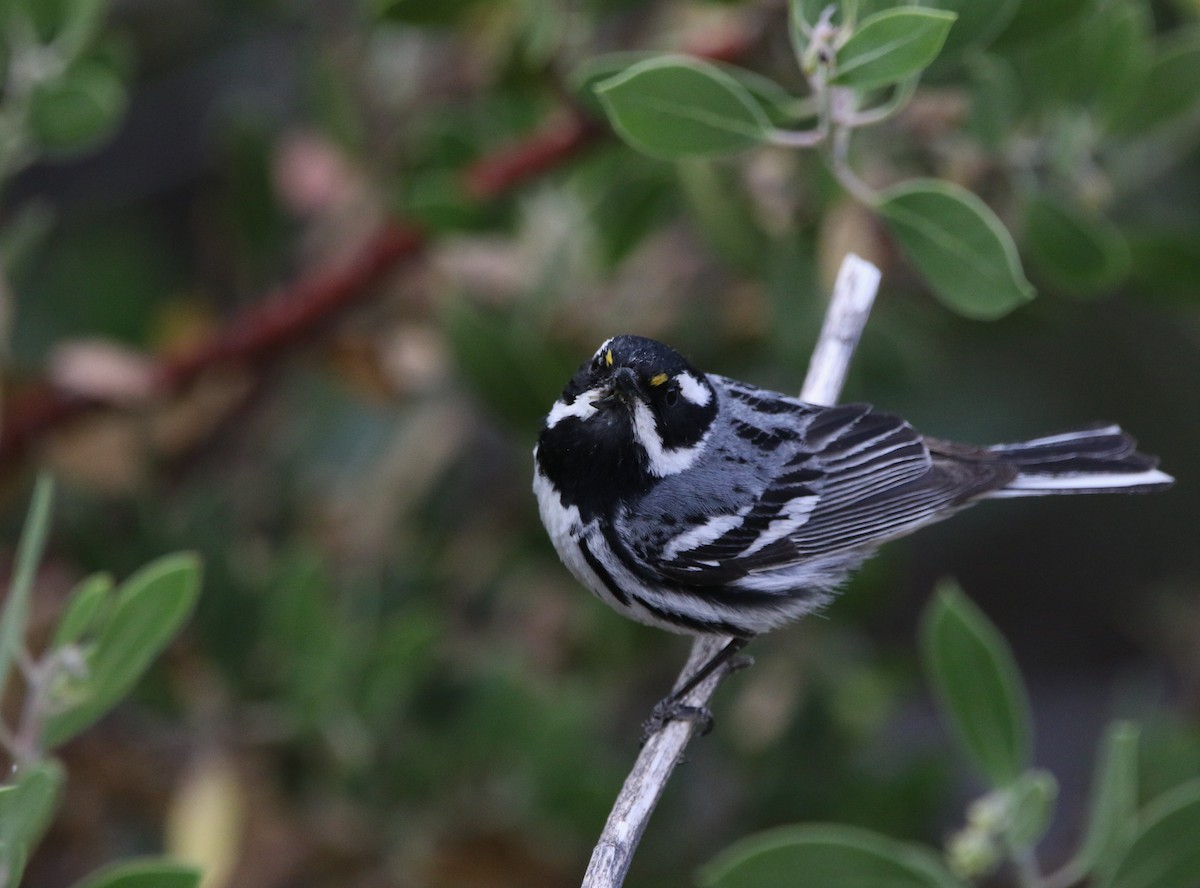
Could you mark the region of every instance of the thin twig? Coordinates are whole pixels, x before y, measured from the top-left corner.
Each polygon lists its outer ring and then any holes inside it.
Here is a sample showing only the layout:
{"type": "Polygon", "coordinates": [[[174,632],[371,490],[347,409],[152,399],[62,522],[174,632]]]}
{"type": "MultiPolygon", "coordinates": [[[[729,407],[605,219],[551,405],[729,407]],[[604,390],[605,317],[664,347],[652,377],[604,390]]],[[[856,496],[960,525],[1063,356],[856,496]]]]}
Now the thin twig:
{"type": "MultiPolygon", "coordinates": [[[[585,888],[616,888],[623,884],[635,851],[651,815],[696,728],[695,722],[672,720],[646,741],[618,796],[594,850],[582,883],[585,888]]],[[[809,402],[829,405],[835,403],[841,391],[851,359],[870,312],[881,276],[878,268],[850,253],[843,261],[800,397],[809,402]]],[[[676,683],[677,688],[730,640],[724,637],[704,636],[696,638],[687,662],[676,683]]],[[[685,706],[706,707],[726,671],[719,669],[683,699],[685,706]]]]}

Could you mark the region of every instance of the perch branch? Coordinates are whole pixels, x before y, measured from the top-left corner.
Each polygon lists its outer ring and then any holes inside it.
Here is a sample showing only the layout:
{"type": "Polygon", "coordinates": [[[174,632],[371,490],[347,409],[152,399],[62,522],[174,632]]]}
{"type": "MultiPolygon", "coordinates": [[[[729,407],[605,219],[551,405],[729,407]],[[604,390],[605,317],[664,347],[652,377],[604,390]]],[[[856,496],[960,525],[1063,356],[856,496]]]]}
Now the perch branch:
{"type": "MultiPolygon", "coordinates": [[[[671,774],[698,726],[692,721],[672,720],[646,741],[617,798],[591,858],[582,883],[585,888],[617,888],[622,885],[643,832],[671,774]]],[[[851,253],[843,260],[800,397],[811,403],[830,405],[837,401],[846,377],[849,364],[869,315],[880,280],[879,269],[851,253]]],[[[698,636],[675,686],[679,687],[730,640],[724,637],[698,636]]],[[[684,705],[706,707],[726,671],[719,669],[683,699],[684,705]]]]}

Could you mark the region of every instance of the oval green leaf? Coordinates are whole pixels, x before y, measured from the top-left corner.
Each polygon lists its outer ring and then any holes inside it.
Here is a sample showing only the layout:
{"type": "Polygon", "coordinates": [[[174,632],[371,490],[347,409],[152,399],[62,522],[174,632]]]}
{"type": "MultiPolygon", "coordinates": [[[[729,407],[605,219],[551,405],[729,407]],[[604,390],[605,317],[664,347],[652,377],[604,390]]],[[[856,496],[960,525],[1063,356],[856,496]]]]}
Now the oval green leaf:
{"type": "Polygon", "coordinates": [[[649,155],[665,159],[729,155],[763,143],[771,127],[764,109],[742,84],[715,65],[687,56],[663,56],[635,64],[621,74],[601,82],[594,88],[615,130],[631,146],[649,155]]]}
{"type": "Polygon", "coordinates": [[[938,55],[956,18],[955,13],[939,10],[904,7],[882,11],[865,19],[848,40],[838,51],[834,83],[861,89],[873,89],[902,81],[926,68],[938,55]]]}
{"type": "Polygon", "coordinates": [[[1134,100],[1127,103],[1111,121],[1111,129],[1126,134],[1135,134],[1176,120],[1195,109],[1200,102],[1200,25],[1176,31],[1164,38],[1154,52],[1145,76],[1134,100]]]}
{"type": "Polygon", "coordinates": [[[110,135],[116,127],[125,108],[127,100],[125,89],[117,75],[106,66],[95,62],[83,61],[70,68],[62,77],[49,81],[31,96],[28,119],[31,132],[42,147],[48,150],[69,152],[85,150],[110,135]]]}
{"type": "Polygon", "coordinates": [[[1110,878],[1100,881],[1101,888],[1192,888],[1200,883],[1200,829],[1200,780],[1194,780],[1176,787],[1149,804],[1140,817],[1140,829],[1117,864],[1110,878]]]}
{"type": "Polygon", "coordinates": [[[980,53],[973,56],[967,64],[971,85],[970,128],[984,146],[993,152],[1001,152],[1006,142],[1016,134],[1018,121],[1026,110],[1021,92],[1021,83],[1016,71],[1009,61],[1000,56],[980,53]]]}
{"type": "Polygon", "coordinates": [[[1058,793],[1057,779],[1050,772],[1043,770],[1026,771],[1012,787],[1010,816],[1006,834],[1010,846],[1020,850],[1031,851],[1043,837],[1051,821],[1058,793]]]}
{"type": "Polygon", "coordinates": [[[924,664],[944,713],[966,753],[995,787],[1012,785],[1028,768],[1031,756],[1032,728],[1027,694],[1009,647],[996,628],[953,582],[942,583],[923,616],[921,642],[924,664]]]}
{"type": "Polygon", "coordinates": [[[147,858],[147,859],[125,862],[104,868],[76,883],[72,888],[197,888],[201,879],[201,873],[197,868],[166,858],[147,858]]]}
{"type": "Polygon", "coordinates": [[[1148,7],[1140,4],[1110,2],[1101,5],[1082,24],[1083,44],[1076,70],[1078,87],[1084,99],[1092,104],[1101,120],[1106,123],[1120,118],[1140,91],[1150,66],[1152,55],[1151,37],[1153,25],[1148,7]]]}
{"type": "Polygon", "coordinates": [[[947,37],[942,53],[950,54],[966,48],[976,49],[987,44],[1003,31],[1016,13],[1020,0],[991,0],[987,3],[976,0],[927,0],[927,6],[955,13],[958,17],[947,37]]]}
{"type": "Polygon", "coordinates": [[[65,708],[48,720],[45,732],[46,746],[55,747],[89,726],[128,693],[157,656],[178,631],[191,613],[199,593],[201,572],[199,559],[192,553],[180,553],[163,557],[147,565],[125,582],[117,592],[112,612],[87,658],[87,674],[84,679],[63,689],[67,699],[65,708]]]}
{"type": "Polygon", "coordinates": [[[23,770],[10,785],[0,787],[0,857],[7,866],[7,885],[19,885],[26,860],[53,817],[64,780],[64,771],[57,761],[47,760],[23,770]]]}
{"type": "Polygon", "coordinates": [[[1025,247],[1033,268],[1053,286],[1066,292],[1084,295],[1106,290],[1120,284],[1129,273],[1131,262],[1129,247],[1118,229],[1105,217],[1080,207],[1074,207],[1040,196],[1033,199],[1027,209],[1024,237],[1025,247]]]}
{"type": "Polygon", "coordinates": [[[1022,0],[1007,27],[997,39],[998,44],[1007,46],[1016,45],[1043,37],[1047,34],[1074,21],[1090,4],[1090,0],[1022,0]]]}
{"type": "Polygon", "coordinates": [[[876,206],[909,258],[928,280],[939,299],[952,310],[974,319],[994,319],[1003,316],[1033,298],[1034,290],[1025,277],[1015,243],[1003,224],[983,201],[965,189],[942,180],[915,180],[891,188],[881,194],[876,206]]]}
{"type": "Polygon", "coordinates": [[[702,869],[697,880],[706,888],[780,888],[802,884],[818,886],[846,885],[856,888],[962,888],[962,884],[945,869],[939,858],[922,847],[894,840],[865,829],[840,825],[810,824],[770,830],[735,843],[702,869]]]}
{"type": "Polygon", "coordinates": [[[1136,824],[1136,809],[1138,793],[1138,748],[1139,728],[1130,722],[1114,722],[1106,731],[1099,753],[1090,792],[1088,819],[1084,839],[1076,859],[1075,868],[1082,873],[1095,872],[1102,877],[1111,876],[1115,862],[1127,847],[1136,824]]]}
{"type": "Polygon", "coordinates": [[[114,585],[112,577],[106,573],[96,573],[82,580],[69,595],[67,604],[51,643],[51,648],[58,648],[77,642],[94,624],[102,606],[106,601],[114,585]]]}

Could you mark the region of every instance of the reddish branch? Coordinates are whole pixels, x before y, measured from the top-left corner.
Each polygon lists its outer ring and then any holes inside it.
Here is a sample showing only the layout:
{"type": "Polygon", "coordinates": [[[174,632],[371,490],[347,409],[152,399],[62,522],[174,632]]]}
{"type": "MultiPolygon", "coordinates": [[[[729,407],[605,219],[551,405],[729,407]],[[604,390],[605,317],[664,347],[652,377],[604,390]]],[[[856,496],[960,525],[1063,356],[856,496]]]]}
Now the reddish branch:
{"type": "MultiPolygon", "coordinates": [[[[340,312],[362,300],[403,261],[421,254],[428,244],[427,233],[416,223],[395,220],[379,230],[349,261],[337,267],[320,269],[235,314],[219,329],[184,354],[162,358],[154,369],[156,391],[167,396],[183,391],[207,369],[230,364],[259,367],[324,330],[340,312]]],[[[574,116],[466,169],[463,187],[474,200],[493,199],[571,158],[602,134],[598,124],[574,116]]],[[[43,381],[13,397],[6,407],[0,438],[0,469],[8,468],[48,433],[87,412],[107,406],[103,401],[67,392],[43,381]]]]}
{"type": "MultiPolygon", "coordinates": [[[[322,268],[233,315],[222,327],[183,355],[163,357],[154,368],[156,391],[167,397],[182,392],[208,369],[229,364],[259,368],[328,328],[331,321],[345,309],[366,298],[399,264],[422,253],[429,243],[426,232],[416,222],[396,220],[377,232],[350,261],[335,268],[322,268]]],[[[464,193],[479,203],[495,199],[549,170],[556,169],[605,135],[608,128],[572,108],[565,115],[521,143],[498,150],[463,171],[464,193]]],[[[99,400],[70,393],[43,381],[11,398],[5,409],[0,437],[0,470],[9,468],[51,431],[90,411],[110,406],[99,400]]],[[[718,42],[710,41],[698,46],[692,54],[724,60],[744,54],[747,44],[743,34],[724,34],[718,42]]]]}

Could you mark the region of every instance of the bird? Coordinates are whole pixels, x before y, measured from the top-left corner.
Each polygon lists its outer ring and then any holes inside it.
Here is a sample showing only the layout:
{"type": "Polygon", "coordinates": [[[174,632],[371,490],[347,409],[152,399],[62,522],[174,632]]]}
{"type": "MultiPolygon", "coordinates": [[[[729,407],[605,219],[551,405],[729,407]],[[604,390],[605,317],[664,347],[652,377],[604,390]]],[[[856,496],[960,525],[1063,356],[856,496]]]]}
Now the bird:
{"type": "Polygon", "coordinates": [[[658,706],[653,724],[697,714],[681,704],[684,695],[756,636],[780,628],[825,606],[849,577],[881,544],[943,519],[980,500],[1044,495],[1158,491],[1174,483],[1119,425],[1097,424],[1014,443],[975,446],[922,435],[903,419],[865,404],[823,406],[695,368],[679,352],[653,339],[620,334],[606,340],[569,380],[545,418],[534,449],[534,490],[542,522],[560,559],[581,584],[627,618],[676,633],[727,636],[730,642],[658,706]]]}

